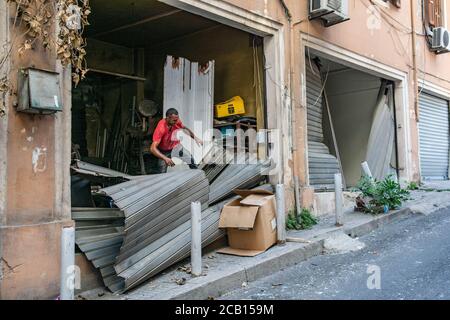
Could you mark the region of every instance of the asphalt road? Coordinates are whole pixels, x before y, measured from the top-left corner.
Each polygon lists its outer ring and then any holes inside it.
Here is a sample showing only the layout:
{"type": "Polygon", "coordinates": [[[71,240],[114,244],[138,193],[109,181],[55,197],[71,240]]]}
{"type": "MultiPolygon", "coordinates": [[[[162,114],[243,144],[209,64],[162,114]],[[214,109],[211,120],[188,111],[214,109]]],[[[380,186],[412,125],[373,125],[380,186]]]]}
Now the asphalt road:
{"type": "Polygon", "coordinates": [[[380,299],[450,299],[450,210],[442,210],[427,216],[417,216],[406,218],[386,226],[358,239],[366,245],[364,249],[351,253],[318,256],[254,282],[249,283],[244,287],[224,295],[220,299],[380,299]]]}

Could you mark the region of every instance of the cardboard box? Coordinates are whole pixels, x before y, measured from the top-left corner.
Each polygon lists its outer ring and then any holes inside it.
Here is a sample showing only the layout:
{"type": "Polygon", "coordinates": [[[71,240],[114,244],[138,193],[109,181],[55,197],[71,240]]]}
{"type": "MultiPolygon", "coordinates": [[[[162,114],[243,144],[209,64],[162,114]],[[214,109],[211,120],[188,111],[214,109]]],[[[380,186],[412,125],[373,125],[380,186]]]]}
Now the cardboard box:
{"type": "Polygon", "coordinates": [[[237,199],[225,205],[221,212],[219,223],[219,228],[227,228],[229,247],[222,249],[217,252],[222,253],[243,256],[255,256],[265,251],[277,242],[276,225],[276,209],[275,196],[268,190],[235,190],[235,193],[239,195],[241,199],[237,199]]]}

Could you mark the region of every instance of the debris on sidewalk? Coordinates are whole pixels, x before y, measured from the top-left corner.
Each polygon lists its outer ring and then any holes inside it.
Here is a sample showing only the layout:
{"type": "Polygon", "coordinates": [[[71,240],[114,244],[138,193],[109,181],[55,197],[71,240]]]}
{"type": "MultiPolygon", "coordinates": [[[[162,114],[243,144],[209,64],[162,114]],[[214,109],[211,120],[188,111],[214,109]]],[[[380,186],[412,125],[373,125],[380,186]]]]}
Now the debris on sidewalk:
{"type": "Polygon", "coordinates": [[[351,237],[344,233],[337,233],[330,236],[324,240],[324,254],[341,254],[353,251],[358,251],[364,248],[365,244],[358,240],[351,237]]]}
{"type": "Polygon", "coordinates": [[[302,239],[304,238],[291,237],[287,237],[286,240],[288,242],[306,243],[311,243],[311,241],[310,240],[302,239]]]}
{"type": "Polygon", "coordinates": [[[179,285],[184,285],[186,282],[186,278],[182,277],[184,278],[178,279],[174,279],[175,283],[179,285]]]}

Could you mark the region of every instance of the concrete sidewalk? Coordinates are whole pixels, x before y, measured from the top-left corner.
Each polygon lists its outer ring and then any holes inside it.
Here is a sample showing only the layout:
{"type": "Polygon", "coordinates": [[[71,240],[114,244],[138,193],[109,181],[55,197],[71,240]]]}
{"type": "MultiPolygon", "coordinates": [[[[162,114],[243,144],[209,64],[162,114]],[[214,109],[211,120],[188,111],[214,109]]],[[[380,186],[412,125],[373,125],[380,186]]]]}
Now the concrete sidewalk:
{"type": "Polygon", "coordinates": [[[308,243],[289,242],[284,245],[276,245],[265,252],[255,257],[241,257],[211,253],[203,256],[204,275],[200,277],[193,277],[184,270],[189,269],[189,259],[169,269],[145,283],[138,288],[121,295],[114,295],[103,290],[94,290],[81,294],[83,299],[116,299],[120,300],[133,299],[149,299],[153,300],[168,299],[213,299],[231,290],[247,285],[247,283],[271,274],[315,256],[327,252],[327,241],[332,238],[351,237],[356,238],[397,219],[416,214],[430,214],[443,208],[450,207],[450,193],[445,185],[436,184],[432,186],[424,185],[425,190],[412,191],[410,200],[399,210],[376,216],[354,212],[344,213],[344,227],[334,227],[334,216],[325,216],[320,218],[319,223],[310,230],[294,231],[288,231],[288,237],[307,239],[308,243]]]}

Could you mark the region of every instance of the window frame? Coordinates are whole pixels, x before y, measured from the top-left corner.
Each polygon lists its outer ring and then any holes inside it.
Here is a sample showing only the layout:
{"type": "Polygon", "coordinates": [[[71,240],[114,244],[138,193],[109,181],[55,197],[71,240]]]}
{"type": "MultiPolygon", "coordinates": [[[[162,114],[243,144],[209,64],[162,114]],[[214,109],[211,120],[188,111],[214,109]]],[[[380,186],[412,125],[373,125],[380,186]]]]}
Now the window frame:
{"type": "Polygon", "coordinates": [[[447,4],[445,0],[423,0],[424,2],[425,18],[428,25],[431,29],[439,27],[443,27],[447,28],[448,21],[447,12],[447,4]],[[440,6],[439,11],[434,10],[436,11],[433,17],[431,15],[429,11],[432,6],[436,6],[438,4],[434,3],[437,2],[440,6]]]}

